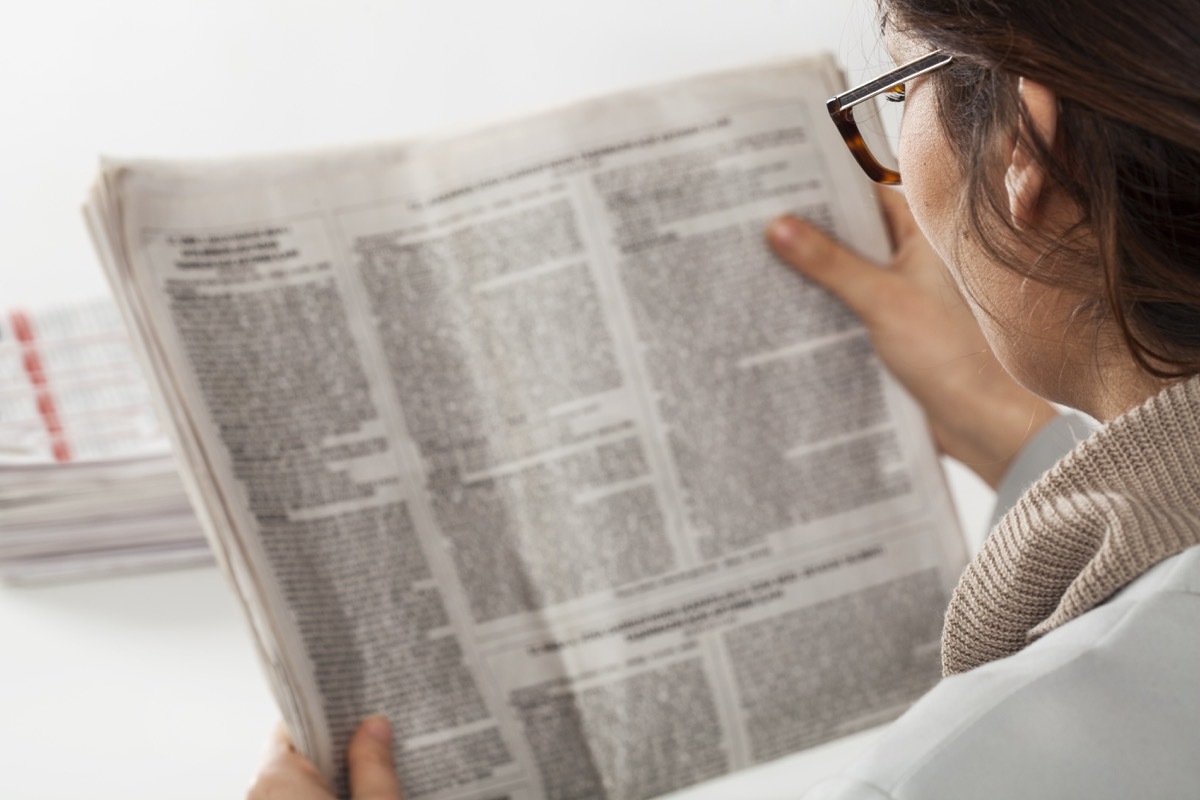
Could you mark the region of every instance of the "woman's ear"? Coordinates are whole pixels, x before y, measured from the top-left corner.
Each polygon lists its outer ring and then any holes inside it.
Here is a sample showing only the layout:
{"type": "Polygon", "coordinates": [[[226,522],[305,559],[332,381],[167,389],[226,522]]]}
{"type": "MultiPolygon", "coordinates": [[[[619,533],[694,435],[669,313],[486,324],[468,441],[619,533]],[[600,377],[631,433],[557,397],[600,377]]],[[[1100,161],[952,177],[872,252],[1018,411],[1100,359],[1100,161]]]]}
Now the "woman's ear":
{"type": "Polygon", "coordinates": [[[1037,161],[1033,152],[1026,143],[1035,136],[1048,147],[1053,147],[1056,132],[1057,118],[1057,98],[1054,92],[1041,84],[1021,77],[1018,82],[1018,98],[1025,110],[1020,120],[1020,128],[1005,177],[1012,223],[1021,230],[1030,227],[1036,222],[1038,202],[1044,189],[1045,170],[1037,161]],[[1032,124],[1033,132],[1027,128],[1032,124]]]}

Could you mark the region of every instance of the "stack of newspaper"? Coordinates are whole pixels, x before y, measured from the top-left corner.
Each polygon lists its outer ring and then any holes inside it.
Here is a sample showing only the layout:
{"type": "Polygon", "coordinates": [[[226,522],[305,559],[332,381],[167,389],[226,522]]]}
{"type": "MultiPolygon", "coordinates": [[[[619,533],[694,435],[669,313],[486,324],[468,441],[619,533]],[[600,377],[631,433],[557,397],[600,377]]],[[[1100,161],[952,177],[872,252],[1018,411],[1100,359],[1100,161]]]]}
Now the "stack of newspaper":
{"type": "Polygon", "coordinates": [[[21,583],[211,562],[211,556],[187,499],[165,435],[159,423],[115,304],[106,299],[31,313],[13,310],[0,317],[0,579],[21,583]]]}

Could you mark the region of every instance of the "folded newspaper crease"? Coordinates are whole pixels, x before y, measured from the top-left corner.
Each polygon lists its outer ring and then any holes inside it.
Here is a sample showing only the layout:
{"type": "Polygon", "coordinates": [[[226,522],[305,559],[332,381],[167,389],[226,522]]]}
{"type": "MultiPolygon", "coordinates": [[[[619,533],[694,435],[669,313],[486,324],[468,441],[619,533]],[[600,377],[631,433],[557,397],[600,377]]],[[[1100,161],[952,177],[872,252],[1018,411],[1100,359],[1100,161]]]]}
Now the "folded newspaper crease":
{"type": "Polygon", "coordinates": [[[480,132],[353,151],[222,163],[106,162],[86,214],[124,312],[152,374],[190,494],[250,621],[285,717],[301,748],[344,790],[340,755],[357,720],[371,712],[387,712],[398,729],[397,765],[408,798],[649,798],[890,719],[938,678],[937,643],[946,596],[965,559],[957,526],[922,418],[876,361],[865,333],[848,310],[774,261],[761,239],[767,221],[784,210],[807,215],[875,258],[888,246],[874,197],[823,117],[822,102],[840,82],[828,57],[717,75],[600,100],[480,132]]]}

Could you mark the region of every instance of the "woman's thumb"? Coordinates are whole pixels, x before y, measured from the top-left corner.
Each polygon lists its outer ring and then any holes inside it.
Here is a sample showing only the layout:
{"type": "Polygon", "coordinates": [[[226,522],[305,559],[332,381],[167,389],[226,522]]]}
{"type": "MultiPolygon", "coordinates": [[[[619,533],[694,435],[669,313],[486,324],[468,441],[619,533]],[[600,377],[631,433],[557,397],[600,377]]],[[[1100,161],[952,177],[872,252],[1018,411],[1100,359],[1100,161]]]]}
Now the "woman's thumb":
{"type": "Polygon", "coordinates": [[[832,292],[863,318],[871,318],[881,298],[890,275],[870,262],[840,245],[815,226],[791,216],[785,216],[774,220],[768,228],[767,239],[775,253],[799,272],[832,292]]]}
{"type": "Polygon", "coordinates": [[[353,800],[401,800],[401,791],[393,764],[392,741],[392,730],[387,720],[381,716],[372,716],[364,721],[351,740],[348,751],[349,780],[353,800]]]}

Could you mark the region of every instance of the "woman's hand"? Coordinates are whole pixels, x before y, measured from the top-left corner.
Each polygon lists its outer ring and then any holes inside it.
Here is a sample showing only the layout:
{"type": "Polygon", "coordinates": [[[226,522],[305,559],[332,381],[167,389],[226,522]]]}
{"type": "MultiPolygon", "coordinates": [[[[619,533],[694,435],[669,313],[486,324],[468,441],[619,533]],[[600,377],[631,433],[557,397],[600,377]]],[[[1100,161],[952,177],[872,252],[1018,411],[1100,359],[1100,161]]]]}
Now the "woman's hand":
{"type": "MultiPolygon", "coordinates": [[[[246,800],[336,800],[333,790],[313,764],[295,751],[284,725],[279,723],[268,746],[267,759],[249,792],[246,800]]],[[[362,723],[349,744],[348,753],[349,781],[353,800],[403,800],[393,765],[391,729],[385,717],[369,717],[362,723]]]]}
{"type": "Polygon", "coordinates": [[[978,473],[989,485],[996,487],[1026,440],[1056,415],[1055,408],[1017,383],[999,364],[944,265],[917,226],[902,194],[886,189],[880,192],[895,248],[891,262],[883,269],[836,243],[813,226],[788,216],[773,222],[767,239],[778,255],[802,274],[834,293],[863,319],[881,359],[924,408],[940,449],[978,473]]]}

